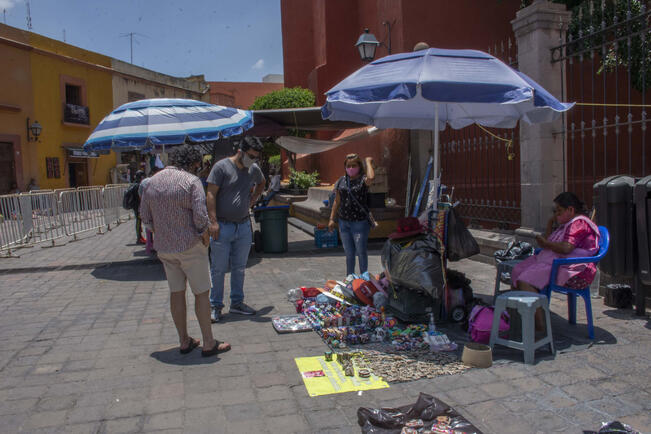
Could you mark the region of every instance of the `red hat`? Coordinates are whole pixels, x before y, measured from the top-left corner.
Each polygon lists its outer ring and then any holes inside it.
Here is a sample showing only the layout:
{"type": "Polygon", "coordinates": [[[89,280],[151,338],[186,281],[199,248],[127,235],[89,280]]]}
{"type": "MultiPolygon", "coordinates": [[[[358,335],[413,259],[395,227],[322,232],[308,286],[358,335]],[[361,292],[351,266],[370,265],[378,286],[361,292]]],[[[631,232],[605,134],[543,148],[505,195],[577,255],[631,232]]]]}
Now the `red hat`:
{"type": "Polygon", "coordinates": [[[390,239],[398,239],[407,237],[418,234],[423,232],[423,229],[417,217],[405,217],[398,219],[396,231],[392,233],[387,237],[390,239]]]}
{"type": "Polygon", "coordinates": [[[353,291],[358,299],[367,305],[373,305],[373,296],[378,290],[373,284],[372,282],[361,279],[356,279],[352,281],[353,291]]]}

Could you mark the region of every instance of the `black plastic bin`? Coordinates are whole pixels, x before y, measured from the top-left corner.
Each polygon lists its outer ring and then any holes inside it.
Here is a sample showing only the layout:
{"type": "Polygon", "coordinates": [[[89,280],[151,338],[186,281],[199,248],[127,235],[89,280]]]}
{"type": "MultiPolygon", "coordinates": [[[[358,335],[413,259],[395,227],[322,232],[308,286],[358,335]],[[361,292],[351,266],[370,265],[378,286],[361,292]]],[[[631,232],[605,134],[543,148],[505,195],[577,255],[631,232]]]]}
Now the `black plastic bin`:
{"type": "Polygon", "coordinates": [[[614,277],[633,277],[635,272],[635,240],[633,191],[636,180],[632,177],[623,175],[617,175],[603,179],[594,185],[594,203],[596,207],[598,224],[607,227],[610,233],[610,245],[607,255],[599,262],[599,268],[605,273],[614,277]]]}
{"type": "Polygon", "coordinates": [[[287,222],[289,211],[289,206],[273,206],[271,207],[258,207],[253,210],[255,221],[260,223],[260,232],[256,231],[254,238],[255,247],[256,251],[263,251],[266,253],[283,253],[288,251],[288,233],[287,222]]]}
{"type": "Polygon", "coordinates": [[[636,184],[634,190],[634,194],[636,213],[636,223],[638,246],[639,270],[639,277],[642,283],[646,285],[651,285],[651,175],[639,180],[636,184]]]}

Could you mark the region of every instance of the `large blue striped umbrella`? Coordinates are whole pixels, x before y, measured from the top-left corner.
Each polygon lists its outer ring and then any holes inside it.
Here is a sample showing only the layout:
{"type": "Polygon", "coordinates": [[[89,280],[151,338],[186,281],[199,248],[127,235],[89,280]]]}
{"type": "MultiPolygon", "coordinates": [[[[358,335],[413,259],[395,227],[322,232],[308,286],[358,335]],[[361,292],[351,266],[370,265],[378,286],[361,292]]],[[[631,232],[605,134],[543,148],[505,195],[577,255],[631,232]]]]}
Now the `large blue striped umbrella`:
{"type": "Polygon", "coordinates": [[[251,111],[215,105],[200,101],[185,99],[146,99],[121,105],[103,119],[90,136],[84,145],[85,151],[109,150],[147,150],[156,147],[179,145],[185,143],[201,143],[215,141],[219,139],[241,134],[254,125],[251,111]]]}

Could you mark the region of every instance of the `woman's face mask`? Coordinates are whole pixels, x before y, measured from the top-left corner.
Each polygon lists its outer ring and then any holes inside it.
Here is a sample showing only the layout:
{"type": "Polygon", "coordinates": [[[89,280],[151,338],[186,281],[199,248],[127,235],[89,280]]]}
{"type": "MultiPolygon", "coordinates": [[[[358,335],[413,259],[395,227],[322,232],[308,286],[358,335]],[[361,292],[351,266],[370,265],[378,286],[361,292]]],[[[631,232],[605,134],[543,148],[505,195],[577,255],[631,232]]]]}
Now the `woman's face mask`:
{"type": "Polygon", "coordinates": [[[359,167],[355,166],[353,167],[346,167],[346,173],[351,177],[357,176],[359,173],[359,167]]]}

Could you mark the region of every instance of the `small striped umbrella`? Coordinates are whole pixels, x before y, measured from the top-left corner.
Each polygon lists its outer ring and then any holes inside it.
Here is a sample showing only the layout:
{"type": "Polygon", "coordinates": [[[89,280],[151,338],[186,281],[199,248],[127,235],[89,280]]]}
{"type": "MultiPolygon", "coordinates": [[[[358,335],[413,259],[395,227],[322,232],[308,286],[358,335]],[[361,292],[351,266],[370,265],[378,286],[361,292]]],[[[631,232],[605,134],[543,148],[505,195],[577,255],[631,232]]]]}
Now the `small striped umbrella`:
{"type": "Polygon", "coordinates": [[[162,99],[147,99],[124,104],[116,109],[103,119],[90,136],[84,145],[85,151],[98,151],[111,149],[116,151],[139,150],[147,150],[157,147],[178,145],[186,143],[198,144],[238,135],[253,127],[253,117],[250,111],[215,105],[200,101],[185,99],[162,99]]]}

